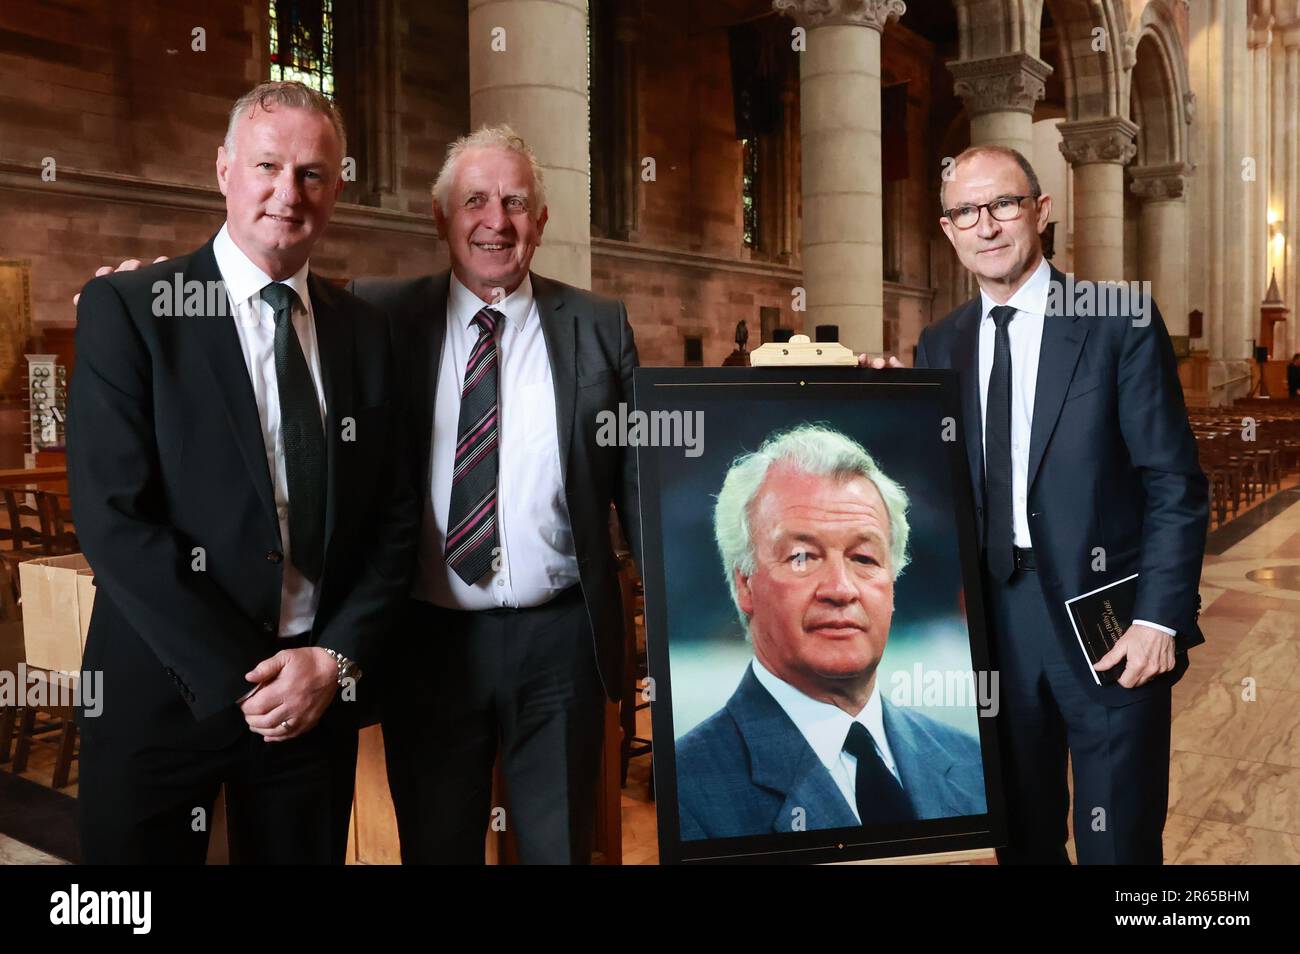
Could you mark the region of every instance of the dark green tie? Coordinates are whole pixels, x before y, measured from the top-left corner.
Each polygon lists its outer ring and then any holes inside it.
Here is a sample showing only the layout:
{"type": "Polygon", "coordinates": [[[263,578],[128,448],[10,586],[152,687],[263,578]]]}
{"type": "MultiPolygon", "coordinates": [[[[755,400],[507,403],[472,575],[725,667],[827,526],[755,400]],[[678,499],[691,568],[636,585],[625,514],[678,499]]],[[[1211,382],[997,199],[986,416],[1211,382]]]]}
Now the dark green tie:
{"type": "Polygon", "coordinates": [[[285,544],[292,562],[307,579],[314,583],[320,579],[323,561],[326,483],[326,447],[318,397],[300,342],[292,322],[292,309],[298,298],[293,289],[282,283],[270,283],[261,290],[261,298],[273,308],[275,317],[274,352],[280,411],[280,428],[284,453],[289,502],[289,540],[285,544]]]}
{"type": "Polygon", "coordinates": [[[1014,543],[1013,477],[1011,438],[1012,397],[1012,366],[1008,324],[1017,311],[1014,307],[1004,305],[991,308],[990,315],[995,323],[994,354],[986,398],[984,440],[985,452],[986,513],[985,530],[986,559],[990,574],[997,582],[1006,582],[1015,570],[1014,543]]]}

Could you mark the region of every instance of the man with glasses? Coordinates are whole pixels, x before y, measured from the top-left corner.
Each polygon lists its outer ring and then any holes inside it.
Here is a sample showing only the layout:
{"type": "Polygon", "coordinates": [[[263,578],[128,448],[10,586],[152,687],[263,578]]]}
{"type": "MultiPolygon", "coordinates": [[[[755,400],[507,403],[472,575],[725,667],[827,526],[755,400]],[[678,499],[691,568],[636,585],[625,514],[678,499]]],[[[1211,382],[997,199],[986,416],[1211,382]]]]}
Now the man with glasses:
{"type": "Polygon", "coordinates": [[[1171,688],[1188,667],[1187,650],[1205,640],[1197,626],[1199,581],[1208,517],[1207,482],[1199,466],[1168,333],[1154,304],[1141,322],[1126,316],[1080,316],[1069,306],[1053,311],[1067,278],[1044,260],[1040,237],[1053,208],[1024,155],[1003,146],[976,146],[958,156],[941,185],[942,227],[962,263],[976,275],[982,294],[921,333],[915,366],[958,370],[996,666],[1000,671],[1000,734],[1009,828],[1000,863],[1067,863],[1068,761],[1074,773],[1074,840],[1079,863],[1160,863],[1168,794],[1171,688]],[[1094,670],[1083,654],[1066,613],[1064,601],[1136,574],[1138,579],[1132,623],[1094,670]],[[1100,682],[1093,672],[1121,671],[1117,681],[1100,682]]]}

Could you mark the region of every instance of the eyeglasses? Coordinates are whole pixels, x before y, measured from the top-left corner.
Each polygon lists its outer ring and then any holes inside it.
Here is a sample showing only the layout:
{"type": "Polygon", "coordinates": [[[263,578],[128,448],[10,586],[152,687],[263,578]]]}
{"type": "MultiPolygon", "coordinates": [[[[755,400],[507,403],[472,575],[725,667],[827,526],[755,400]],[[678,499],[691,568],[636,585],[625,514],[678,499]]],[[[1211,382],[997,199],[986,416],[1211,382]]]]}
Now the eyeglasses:
{"type": "Polygon", "coordinates": [[[982,205],[962,205],[945,210],[944,215],[959,229],[965,230],[973,227],[979,222],[981,210],[987,209],[992,218],[1001,222],[1013,221],[1020,216],[1024,199],[1036,199],[1040,196],[1030,195],[1013,196],[1002,196],[982,205]]]}

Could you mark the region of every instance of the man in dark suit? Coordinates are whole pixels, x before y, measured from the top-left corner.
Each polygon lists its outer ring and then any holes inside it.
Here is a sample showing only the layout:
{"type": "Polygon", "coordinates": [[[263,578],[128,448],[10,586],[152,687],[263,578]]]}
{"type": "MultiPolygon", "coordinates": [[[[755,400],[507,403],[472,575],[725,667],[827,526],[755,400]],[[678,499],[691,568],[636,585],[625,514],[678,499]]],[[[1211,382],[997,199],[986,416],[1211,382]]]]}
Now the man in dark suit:
{"type": "Polygon", "coordinates": [[[1171,687],[1188,667],[1187,649],[1205,641],[1197,624],[1199,582],[1208,518],[1208,496],[1163,320],[1148,296],[1125,314],[1084,312],[1081,283],[1071,283],[1042,257],[1040,237],[1052,210],[1027,159],[1006,147],[980,146],[959,155],[942,190],[942,226],[961,260],[977,277],[982,294],[921,333],[916,366],[957,369],[990,607],[994,659],[1001,672],[1001,730],[1010,842],[998,855],[1002,863],[1066,863],[1067,756],[1074,771],[1074,840],[1080,863],[1160,863],[1168,794],[1171,687]],[[1138,573],[1134,621],[1095,670],[1124,666],[1117,682],[1101,684],[1085,658],[1066,614],[1064,601],[1138,573]]]}
{"type": "Polygon", "coordinates": [[[451,271],[410,280],[358,279],[351,290],[390,315],[410,413],[411,479],[420,489],[425,508],[413,596],[402,632],[388,659],[383,718],[386,755],[404,862],[482,863],[490,815],[493,764],[499,752],[506,786],[505,827],[513,831],[524,863],[583,863],[589,858],[605,699],[618,700],[623,672],[623,616],[609,525],[613,502],[633,551],[639,554],[639,522],[634,453],[596,442],[597,414],[630,400],[636,347],[623,304],[534,274],[528,269],[548,218],[542,176],[528,146],[507,127],[486,127],[453,143],[435,186],[435,216],[451,257],[451,271]]]}
{"type": "Polygon", "coordinates": [[[1288,397],[1293,400],[1300,397],[1300,353],[1296,353],[1287,367],[1287,385],[1288,397]]]}
{"type": "Polygon", "coordinates": [[[408,480],[389,330],[384,315],[310,273],[308,257],[330,218],[341,185],[344,129],[330,102],[299,83],[268,83],[237,101],[215,168],[227,211],[226,224],[203,248],[167,262],[90,281],[80,297],[68,425],[69,480],[77,531],[98,585],[83,667],[104,672],[103,714],[79,713],[82,860],[93,863],[203,863],[213,800],[224,782],[232,861],[257,863],[343,863],[358,745],[354,695],[408,589],[419,511],[408,480]]]}
{"type": "Polygon", "coordinates": [[[675,755],[681,837],[686,840],[895,823],[986,812],[981,753],[977,739],[921,713],[886,703],[875,679],[892,624],[895,579],[908,563],[907,495],[856,441],[826,427],[806,425],[769,437],[757,451],[739,457],[730,467],[715,505],[715,535],[734,602],[754,648],[754,659],[726,705],[677,741],[675,755]]]}

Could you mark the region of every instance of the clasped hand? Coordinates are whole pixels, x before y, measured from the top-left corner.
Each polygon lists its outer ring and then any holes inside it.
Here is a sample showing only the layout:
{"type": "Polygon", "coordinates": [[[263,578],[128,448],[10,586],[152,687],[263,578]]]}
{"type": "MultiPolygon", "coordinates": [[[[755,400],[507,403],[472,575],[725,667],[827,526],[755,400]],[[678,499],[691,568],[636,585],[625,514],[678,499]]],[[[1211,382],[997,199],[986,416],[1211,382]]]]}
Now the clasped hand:
{"type": "Polygon", "coordinates": [[[261,663],[244,677],[257,687],[238,703],[250,729],[269,742],[284,741],[298,737],[314,727],[333,700],[336,692],[338,667],[333,657],[317,646],[282,650],[261,663]]]}

